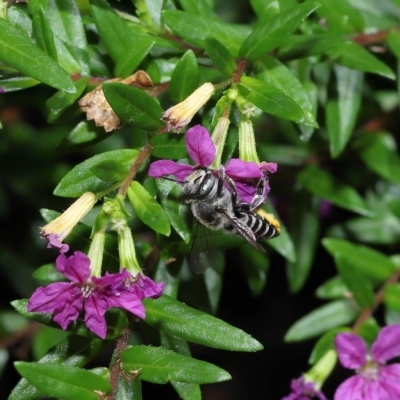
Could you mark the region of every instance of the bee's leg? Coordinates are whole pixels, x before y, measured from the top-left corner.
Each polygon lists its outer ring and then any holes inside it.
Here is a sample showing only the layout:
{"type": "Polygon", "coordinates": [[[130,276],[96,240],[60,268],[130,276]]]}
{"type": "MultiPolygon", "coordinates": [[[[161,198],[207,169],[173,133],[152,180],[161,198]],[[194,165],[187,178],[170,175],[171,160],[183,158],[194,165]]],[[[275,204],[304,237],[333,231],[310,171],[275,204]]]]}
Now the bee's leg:
{"type": "Polygon", "coordinates": [[[234,182],[231,178],[227,176],[225,172],[225,169],[222,165],[219,170],[219,186],[221,183],[221,187],[217,188],[222,191],[218,191],[219,196],[222,192],[224,182],[225,183],[226,183],[231,193],[232,198],[232,202],[235,206],[236,205],[238,201],[238,197],[235,183],[234,182]]]}
{"type": "Polygon", "coordinates": [[[256,191],[253,197],[252,201],[250,205],[250,210],[253,210],[259,208],[265,201],[265,193],[268,181],[267,175],[264,172],[263,177],[262,176],[259,180],[256,187],[256,191]]]}

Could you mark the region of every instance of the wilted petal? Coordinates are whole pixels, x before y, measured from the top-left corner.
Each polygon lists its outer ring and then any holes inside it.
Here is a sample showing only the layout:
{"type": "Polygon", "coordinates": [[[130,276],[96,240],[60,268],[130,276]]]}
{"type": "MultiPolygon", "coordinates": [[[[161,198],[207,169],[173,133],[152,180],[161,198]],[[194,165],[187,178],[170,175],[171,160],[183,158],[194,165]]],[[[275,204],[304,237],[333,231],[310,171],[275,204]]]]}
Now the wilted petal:
{"type": "MultiPolygon", "coordinates": [[[[334,396],[334,400],[367,400],[363,395],[364,379],[359,376],[353,376],[342,383],[337,389],[334,396]]],[[[369,400],[375,400],[377,399],[367,399],[369,400]]]]}
{"type": "Polygon", "coordinates": [[[120,293],[112,296],[108,296],[107,301],[109,307],[115,307],[124,309],[144,320],[145,316],[145,310],[140,298],[138,297],[136,292],[125,291],[121,291],[120,293]]]}
{"type": "Polygon", "coordinates": [[[56,261],[56,269],[73,282],[77,282],[82,283],[87,281],[90,275],[90,261],[89,257],[85,254],[78,251],[69,257],[67,257],[63,254],[59,255],[56,261]]]}
{"type": "Polygon", "coordinates": [[[136,283],[136,285],[140,288],[143,293],[143,297],[146,298],[156,298],[160,297],[163,291],[164,287],[164,283],[162,282],[157,284],[150,278],[146,276],[142,277],[140,277],[136,283]]]}
{"type": "Polygon", "coordinates": [[[66,253],[69,249],[69,247],[68,245],[63,243],[59,240],[59,236],[55,234],[50,234],[46,237],[48,241],[47,249],[48,248],[55,248],[59,249],[60,253],[62,254],[66,253]]]}
{"type": "Polygon", "coordinates": [[[257,164],[253,162],[247,162],[240,159],[231,159],[226,166],[225,171],[228,176],[234,180],[239,179],[243,179],[250,178],[250,179],[263,177],[263,174],[257,164]]]}
{"type": "Polygon", "coordinates": [[[73,296],[78,292],[79,292],[79,288],[70,283],[66,282],[58,282],[50,284],[46,287],[39,287],[32,295],[28,302],[27,307],[28,312],[53,312],[56,308],[61,306],[64,304],[65,298],[69,298],[73,296]]]}
{"type": "Polygon", "coordinates": [[[365,343],[361,338],[354,334],[346,332],[338,334],[335,339],[335,344],[340,362],[345,367],[351,369],[356,369],[362,366],[366,363],[367,352],[365,343]]]}
{"type": "Polygon", "coordinates": [[[306,382],[303,376],[297,379],[293,379],[291,382],[291,387],[292,393],[285,397],[281,400],[310,400],[312,399],[327,400],[324,394],[318,390],[316,390],[313,382],[306,382]]]}
{"type": "Polygon", "coordinates": [[[107,309],[109,307],[105,299],[100,297],[93,293],[85,302],[85,323],[88,328],[94,333],[103,339],[106,337],[106,333],[107,329],[105,318],[104,316],[107,309]]]}
{"type": "Polygon", "coordinates": [[[277,163],[271,162],[269,162],[269,163],[264,161],[259,164],[259,167],[261,171],[265,171],[269,173],[274,173],[276,172],[278,167],[277,163]]]}
{"type": "Polygon", "coordinates": [[[83,305],[83,297],[81,291],[75,287],[76,291],[73,295],[63,300],[63,304],[60,304],[54,312],[53,316],[53,320],[59,324],[64,331],[66,329],[70,322],[75,321],[78,317],[83,305]]]}
{"type": "Polygon", "coordinates": [[[191,158],[195,161],[198,166],[205,167],[209,167],[214,160],[216,155],[216,151],[215,146],[211,139],[209,132],[205,128],[200,125],[196,125],[188,130],[186,133],[186,146],[189,154],[191,158]]]}
{"type": "Polygon", "coordinates": [[[169,175],[174,175],[179,181],[183,181],[185,177],[193,172],[193,166],[186,164],[179,164],[173,161],[169,160],[161,160],[151,163],[149,170],[148,175],[155,178],[160,178],[169,175]]]}
{"type": "Polygon", "coordinates": [[[389,360],[396,357],[400,354],[400,324],[395,324],[397,325],[392,325],[382,328],[377,337],[371,348],[371,353],[373,360],[382,363],[384,363],[389,360]]]}

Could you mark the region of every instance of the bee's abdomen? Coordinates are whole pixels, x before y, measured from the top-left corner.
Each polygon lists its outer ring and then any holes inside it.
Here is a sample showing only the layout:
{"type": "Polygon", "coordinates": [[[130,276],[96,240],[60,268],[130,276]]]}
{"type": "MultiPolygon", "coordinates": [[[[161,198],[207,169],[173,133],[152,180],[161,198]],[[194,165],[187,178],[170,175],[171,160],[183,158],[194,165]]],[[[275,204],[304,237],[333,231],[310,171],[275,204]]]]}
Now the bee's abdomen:
{"type": "Polygon", "coordinates": [[[272,224],[267,221],[263,216],[256,213],[251,212],[245,213],[240,213],[241,218],[253,232],[257,239],[268,239],[273,238],[279,235],[279,233],[272,224]]]}

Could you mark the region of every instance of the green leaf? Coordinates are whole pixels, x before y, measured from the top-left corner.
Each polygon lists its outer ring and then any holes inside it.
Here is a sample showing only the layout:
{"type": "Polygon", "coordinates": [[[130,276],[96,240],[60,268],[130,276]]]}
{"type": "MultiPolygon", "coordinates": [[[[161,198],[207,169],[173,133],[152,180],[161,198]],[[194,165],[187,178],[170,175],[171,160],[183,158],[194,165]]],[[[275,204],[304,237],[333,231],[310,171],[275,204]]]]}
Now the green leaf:
{"type": "Polygon", "coordinates": [[[35,12],[33,16],[32,23],[33,31],[36,43],[42,50],[54,60],[57,61],[57,53],[52,30],[48,21],[48,16],[46,16],[42,7],[36,7],[35,12]]]}
{"type": "Polygon", "coordinates": [[[145,322],[167,333],[181,337],[191,342],[201,344],[210,347],[234,351],[244,351],[248,352],[261,350],[262,346],[259,342],[243,331],[230,325],[219,319],[190,307],[168,296],[164,295],[155,300],[147,298],[143,300],[146,311],[146,317],[145,322]]]}
{"type": "Polygon", "coordinates": [[[196,57],[193,51],[189,49],[182,57],[177,64],[172,74],[169,89],[169,93],[172,100],[176,102],[180,102],[187,98],[198,86],[199,78],[199,73],[197,61],[196,57]]]}
{"type": "Polygon", "coordinates": [[[150,139],[150,143],[152,147],[152,155],[159,158],[169,159],[176,160],[184,158],[188,156],[185,139],[185,135],[169,132],[161,135],[157,135],[150,139]]]}
{"type": "Polygon", "coordinates": [[[186,41],[202,49],[205,49],[205,38],[214,37],[218,39],[230,52],[234,57],[238,56],[239,48],[241,44],[249,32],[247,27],[224,23],[197,16],[178,10],[167,10],[162,13],[164,23],[177,35],[181,37],[186,41]]]}
{"type": "Polygon", "coordinates": [[[135,371],[139,371],[139,379],[159,384],[167,383],[169,381],[173,381],[202,384],[220,382],[231,379],[231,376],[224,370],[209,363],[178,354],[161,347],[143,346],[135,346],[125,350],[121,354],[121,367],[128,372],[135,371]]]}
{"type": "Polygon", "coordinates": [[[94,175],[90,170],[94,166],[106,161],[116,161],[128,167],[132,165],[138,154],[138,151],[134,149],[124,149],[105,152],[94,156],[76,166],[64,176],[53,192],[56,196],[67,197],[78,197],[89,190],[95,193],[100,192],[111,186],[110,184],[101,180],[94,175]]]}
{"type": "Polygon", "coordinates": [[[335,276],[327,281],[316,289],[316,297],[329,300],[341,298],[345,298],[348,291],[348,289],[344,283],[340,276],[335,276]]]}
{"type": "Polygon", "coordinates": [[[109,159],[96,164],[90,167],[90,172],[95,176],[101,180],[105,182],[116,182],[121,181],[128,175],[129,171],[129,166],[116,161],[117,160],[111,160],[109,159]]]}
{"type": "Polygon", "coordinates": [[[359,268],[363,273],[372,278],[381,281],[388,279],[397,269],[391,259],[378,251],[368,247],[354,244],[345,240],[330,238],[325,238],[322,242],[324,246],[327,250],[335,259],[339,257],[345,259],[353,265],[359,268]]]}
{"type": "Polygon", "coordinates": [[[290,342],[299,341],[315,337],[334,328],[351,323],[358,316],[358,311],[354,309],[349,301],[345,300],[339,300],[324,305],[314,310],[293,324],[285,336],[285,341],[290,342]]]}
{"type": "Polygon", "coordinates": [[[6,20],[0,18],[0,60],[7,64],[12,66],[21,72],[43,83],[60,90],[64,90],[70,93],[75,93],[76,90],[70,77],[65,70],[58,65],[55,61],[34,45],[28,37],[20,30],[14,27],[6,20]]]}
{"type": "Polygon", "coordinates": [[[246,277],[247,282],[254,297],[255,296],[259,296],[264,288],[267,280],[267,273],[269,269],[270,262],[266,255],[260,252],[256,251],[250,246],[242,246],[239,248],[240,252],[241,264],[243,267],[243,272],[246,277]]]}
{"type": "Polygon", "coordinates": [[[308,166],[298,175],[297,180],[310,192],[317,196],[325,199],[338,206],[363,215],[371,215],[371,211],[366,203],[355,189],[336,180],[332,175],[317,167],[318,166],[308,166]]]}
{"type": "Polygon", "coordinates": [[[65,277],[56,269],[54,264],[52,263],[50,264],[46,264],[36,269],[33,274],[34,278],[40,281],[47,283],[51,283],[61,281],[65,279],[65,277]]]}
{"type": "Polygon", "coordinates": [[[133,181],[127,191],[128,197],[136,213],[142,222],[155,231],[164,235],[169,236],[171,231],[170,228],[170,223],[167,215],[160,205],[139,182],[133,181]]]}
{"type": "Polygon", "coordinates": [[[74,83],[76,89],[76,93],[71,94],[63,91],[59,91],[49,98],[46,102],[47,107],[50,109],[50,113],[48,117],[48,122],[52,123],[56,121],[63,111],[74,103],[78,99],[85,89],[88,79],[87,77],[83,77],[74,83]]]}
{"type": "Polygon", "coordinates": [[[205,40],[205,49],[209,55],[214,65],[218,70],[227,75],[230,76],[236,71],[237,67],[236,63],[233,57],[227,48],[219,41],[212,37],[210,37],[205,40]]]}
{"type": "Polygon", "coordinates": [[[394,138],[390,133],[384,132],[374,132],[373,134],[365,132],[354,144],[354,147],[363,161],[370,169],[383,178],[395,183],[400,183],[400,159],[394,138]]]}
{"type": "Polygon", "coordinates": [[[211,9],[210,2],[205,1],[191,0],[179,0],[179,2],[185,12],[205,18],[217,20],[220,20],[219,16],[211,9]]]}
{"type": "Polygon", "coordinates": [[[165,124],[161,120],[163,110],[157,101],[142,90],[122,83],[105,83],[102,87],[105,97],[117,115],[125,122],[131,124],[140,129],[156,130],[165,124]]]}
{"type": "Polygon", "coordinates": [[[361,102],[361,95],[363,80],[363,73],[359,71],[340,66],[335,66],[335,70],[337,83],[338,99],[328,101],[326,110],[327,116],[326,120],[330,144],[330,149],[332,157],[336,157],[342,152],[349,140],[353,132],[356,122],[361,102]]]}
{"type": "Polygon", "coordinates": [[[289,96],[284,92],[276,87],[260,80],[244,76],[241,79],[241,84],[235,85],[246,99],[265,112],[272,115],[300,123],[304,123],[305,119],[305,115],[299,105],[289,96]]]}
{"type": "Polygon", "coordinates": [[[81,75],[90,75],[90,66],[88,49],[86,36],[80,13],[77,2],[74,0],[49,0],[49,7],[46,14],[53,31],[61,41],[67,45],[69,50],[73,56],[78,61],[80,68],[81,75]]]}
{"type": "MultiPolygon", "coordinates": [[[[117,309],[109,309],[105,315],[107,328],[107,334],[106,339],[113,339],[119,336],[128,323],[127,319],[124,313],[117,309]]],[[[34,312],[29,313],[27,310],[27,306],[28,300],[24,299],[20,300],[11,301],[11,304],[19,313],[27,318],[38,322],[44,325],[59,329],[60,329],[60,325],[52,320],[52,313],[34,312]]],[[[69,324],[66,330],[81,336],[91,337],[96,336],[86,326],[84,321],[81,317],[69,324]]]]}
{"type": "Polygon", "coordinates": [[[4,91],[5,93],[18,90],[22,90],[39,84],[41,83],[39,81],[29,77],[21,76],[16,76],[14,77],[7,78],[3,79],[0,79],[0,85],[4,91]]]}
{"type": "Polygon", "coordinates": [[[191,225],[189,222],[189,216],[191,213],[190,208],[185,204],[183,202],[179,186],[177,183],[162,179],[157,179],[156,182],[160,202],[172,225],[175,230],[184,241],[185,243],[189,243],[191,236],[191,225]]]}
{"type": "MultiPolygon", "coordinates": [[[[102,349],[107,342],[104,341],[98,338],[87,338],[71,335],[52,349],[39,361],[39,363],[54,364],[64,364],[79,367],[83,366],[93,359],[102,349]]],[[[43,395],[36,387],[28,383],[26,379],[22,378],[15,387],[9,397],[9,400],[27,400],[42,399],[43,395]]]]}
{"type": "Polygon", "coordinates": [[[400,284],[398,283],[394,283],[396,284],[391,284],[385,285],[384,292],[384,302],[386,306],[395,311],[400,312],[400,284]]]}
{"type": "Polygon", "coordinates": [[[391,30],[388,35],[386,39],[389,47],[398,60],[400,60],[400,32],[396,30],[391,30]]]}
{"type": "Polygon", "coordinates": [[[106,394],[111,392],[111,385],[106,379],[91,372],[75,367],[66,365],[20,362],[13,363],[18,372],[43,393],[53,397],[65,399],[78,400],[98,400],[98,391],[106,394]]]}
{"type": "Polygon", "coordinates": [[[293,73],[282,63],[276,59],[267,55],[265,55],[253,63],[254,71],[257,79],[261,80],[281,90],[288,95],[291,99],[295,101],[302,110],[304,114],[304,119],[303,124],[315,127],[319,127],[314,117],[314,108],[311,102],[308,94],[301,83],[293,73]]]}
{"type": "Polygon", "coordinates": [[[372,285],[366,278],[362,270],[356,267],[350,262],[346,258],[338,256],[339,257],[335,257],[336,266],[340,275],[347,287],[354,297],[355,300],[360,308],[366,308],[374,306],[374,293],[372,285]]]}
{"type": "Polygon", "coordinates": [[[290,233],[293,241],[297,257],[295,261],[286,263],[287,268],[287,272],[290,288],[292,292],[297,292],[303,287],[308,277],[314,258],[319,236],[319,227],[320,227],[318,215],[320,203],[316,198],[303,191],[292,195],[293,205],[290,219],[292,228],[290,233]]]}
{"type": "Polygon", "coordinates": [[[350,332],[351,330],[348,328],[334,328],[328,332],[323,335],[317,342],[314,347],[310,356],[309,363],[313,365],[325,355],[327,351],[332,350],[336,350],[334,344],[334,340],[337,334],[341,332],[346,331],[350,332]]]}
{"type": "Polygon", "coordinates": [[[325,52],[338,63],[346,67],[366,72],[374,73],[393,80],[395,79],[395,75],[390,68],[367,50],[353,41],[347,40],[340,46],[334,47],[325,52]]]}
{"type": "Polygon", "coordinates": [[[255,28],[243,43],[240,49],[240,56],[252,61],[266,53],[271,51],[282,45],[298,27],[320,4],[315,2],[308,1],[284,11],[271,17],[261,18],[256,25],[255,28]]]}

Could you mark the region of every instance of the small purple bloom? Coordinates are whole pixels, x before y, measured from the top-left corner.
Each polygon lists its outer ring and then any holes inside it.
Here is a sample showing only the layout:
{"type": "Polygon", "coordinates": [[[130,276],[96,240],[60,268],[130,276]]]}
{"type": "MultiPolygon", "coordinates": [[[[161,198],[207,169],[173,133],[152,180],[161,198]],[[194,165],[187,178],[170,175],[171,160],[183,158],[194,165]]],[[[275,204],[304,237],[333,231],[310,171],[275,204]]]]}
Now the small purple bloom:
{"type": "MultiPolygon", "coordinates": [[[[216,156],[216,149],[208,131],[200,125],[196,125],[186,132],[186,145],[189,155],[196,165],[180,164],[170,160],[161,160],[151,163],[148,175],[155,178],[160,178],[169,175],[174,175],[180,183],[197,168],[200,167],[207,168],[211,166],[216,156]]],[[[227,176],[231,178],[235,183],[239,197],[245,202],[250,204],[257,189],[258,182],[262,177],[266,176],[266,172],[275,172],[277,167],[275,163],[261,163],[259,167],[256,163],[243,161],[239,159],[231,159],[226,166],[225,171],[227,176]]],[[[269,191],[268,180],[265,184],[265,197],[269,191]]]]}
{"type": "Polygon", "coordinates": [[[387,361],[400,355],[400,324],[386,326],[381,330],[371,348],[371,355],[368,355],[365,342],[358,336],[354,334],[346,332],[338,334],[335,340],[335,344],[340,362],[344,367],[356,370],[357,375],[351,377],[342,383],[335,392],[334,400],[400,400],[400,363],[385,365],[387,361]]]}
{"type": "Polygon", "coordinates": [[[316,390],[313,382],[306,382],[303,376],[302,376],[297,379],[293,379],[291,382],[291,388],[292,392],[287,396],[281,399],[283,400],[327,400],[324,394],[318,390],[316,390]]]}
{"type": "Polygon", "coordinates": [[[164,284],[155,284],[150,278],[141,276],[135,278],[124,269],[116,274],[107,274],[103,277],[90,277],[90,260],[83,252],[76,252],[68,258],[63,254],[59,255],[56,261],[56,269],[72,282],[61,282],[53,283],[45,287],[39,287],[33,294],[28,303],[28,312],[53,312],[53,318],[65,331],[69,323],[76,320],[81,310],[85,310],[85,323],[90,330],[102,338],[106,338],[106,322],[104,316],[108,308],[116,307],[124,309],[144,320],[145,311],[141,300],[146,297],[160,297],[164,284]]]}

